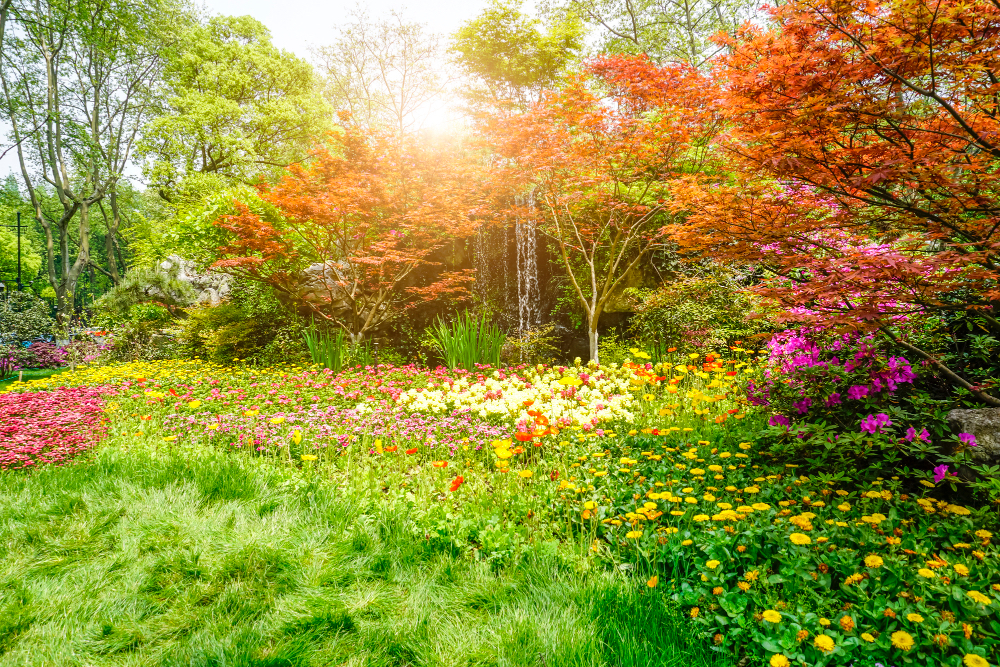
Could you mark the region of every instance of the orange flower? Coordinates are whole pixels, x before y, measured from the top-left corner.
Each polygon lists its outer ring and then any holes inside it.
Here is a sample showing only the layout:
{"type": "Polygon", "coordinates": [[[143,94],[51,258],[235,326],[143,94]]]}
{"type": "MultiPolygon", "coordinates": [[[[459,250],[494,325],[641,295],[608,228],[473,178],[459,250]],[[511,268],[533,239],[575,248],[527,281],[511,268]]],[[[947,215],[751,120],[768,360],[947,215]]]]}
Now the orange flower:
{"type": "Polygon", "coordinates": [[[533,438],[532,434],[523,432],[519,432],[515,434],[515,439],[521,442],[525,442],[529,441],[533,438]]]}
{"type": "Polygon", "coordinates": [[[432,462],[433,467],[443,468],[447,467],[448,463],[447,461],[446,461],[441,460],[432,462]]]}
{"type": "Polygon", "coordinates": [[[452,482],[450,488],[450,492],[455,492],[464,482],[464,477],[459,474],[452,482]]]}
{"type": "Polygon", "coordinates": [[[417,448],[415,446],[414,448],[408,449],[407,449],[405,453],[409,455],[415,454],[417,452],[417,448]]]}
{"type": "Polygon", "coordinates": [[[883,613],[884,617],[891,618],[896,618],[896,614],[895,613],[892,609],[886,608],[884,612],[883,613]]]}
{"type": "Polygon", "coordinates": [[[389,447],[384,447],[384,452],[389,453],[393,453],[398,450],[398,446],[393,446],[389,447]]]}

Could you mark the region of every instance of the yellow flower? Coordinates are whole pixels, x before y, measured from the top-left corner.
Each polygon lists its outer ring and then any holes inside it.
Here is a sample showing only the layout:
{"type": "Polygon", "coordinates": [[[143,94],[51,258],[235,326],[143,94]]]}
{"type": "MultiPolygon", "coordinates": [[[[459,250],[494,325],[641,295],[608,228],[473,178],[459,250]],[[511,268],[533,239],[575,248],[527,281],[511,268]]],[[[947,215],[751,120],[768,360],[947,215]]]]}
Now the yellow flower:
{"type": "Polygon", "coordinates": [[[596,509],[597,505],[598,504],[594,501],[586,501],[584,504],[584,508],[588,510],[591,510],[596,509]]]}
{"type": "Polygon", "coordinates": [[[690,610],[690,614],[691,618],[697,618],[700,612],[700,611],[699,607],[694,607],[690,610]]]}
{"type": "Polygon", "coordinates": [[[895,631],[890,637],[891,642],[894,647],[903,651],[908,651],[914,647],[914,638],[908,633],[904,631],[895,631]]]}
{"type": "Polygon", "coordinates": [[[193,409],[198,407],[202,404],[200,400],[193,400],[188,403],[188,407],[193,409]]]}
{"type": "Polygon", "coordinates": [[[879,556],[875,555],[870,555],[865,558],[865,566],[872,568],[877,568],[881,567],[884,563],[883,559],[879,556]]]}
{"type": "Polygon", "coordinates": [[[952,566],[956,573],[962,576],[967,576],[969,573],[969,569],[964,565],[960,564],[956,564],[952,566]]]}
{"type": "Polygon", "coordinates": [[[965,594],[974,601],[980,604],[987,605],[987,606],[991,604],[992,600],[978,591],[969,591],[965,594]]]}
{"type": "Polygon", "coordinates": [[[312,455],[306,454],[301,456],[301,460],[306,461],[314,461],[318,459],[317,455],[312,455]]]}
{"type": "Polygon", "coordinates": [[[781,615],[778,611],[769,609],[763,612],[763,619],[768,622],[773,623],[780,623],[782,619],[781,615]]]}
{"type": "Polygon", "coordinates": [[[936,578],[937,575],[931,570],[926,568],[922,568],[917,571],[919,576],[930,579],[932,578],[936,578]]]}
{"type": "Polygon", "coordinates": [[[657,586],[658,582],[658,576],[654,574],[646,583],[647,587],[651,588],[655,588],[657,586]]]}
{"type": "Polygon", "coordinates": [[[792,533],[789,537],[790,541],[794,544],[799,545],[806,545],[811,544],[811,540],[808,536],[801,533],[792,533]]]}
{"type": "Polygon", "coordinates": [[[769,663],[770,667],[789,667],[790,663],[788,659],[785,655],[779,653],[771,656],[769,663]]]}
{"type": "Polygon", "coordinates": [[[296,429],[293,434],[292,441],[297,445],[301,443],[302,439],[302,434],[300,430],[296,429]]]}
{"type": "Polygon", "coordinates": [[[643,535],[643,531],[639,530],[633,530],[626,533],[626,538],[631,539],[637,539],[643,535]]]}
{"type": "Polygon", "coordinates": [[[710,561],[706,562],[706,567],[710,569],[715,569],[721,564],[720,561],[716,560],[708,560],[710,561]]]}
{"type": "Polygon", "coordinates": [[[920,614],[914,613],[909,613],[907,616],[907,620],[916,623],[920,623],[924,621],[924,618],[920,614]]]}
{"type": "Polygon", "coordinates": [[[984,658],[976,654],[966,654],[963,658],[963,664],[967,667],[990,667],[989,662],[984,658]]]}
{"type": "Polygon", "coordinates": [[[692,520],[698,522],[703,522],[711,520],[709,519],[711,518],[707,515],[703,514],[699,514],[692,517],[692,520]]]}
{"type": "Polygon", "coordinates": [[[175,440],[177,436],[175,435],[171,436],[168,436],[163,438],[164,441],[169,442],[173,441],[175,440]]]}
{"type": "Polygon", "coordinates": [[[833,638],[824,634],[818,634],[814,639],[814,646],[822,652],[827,653],[831,651],[835,648],[835,643],[833,638]]]}
{"type": "Polygon", "coordinates": [[[689,546],[693,544],[693,541],[689,539],[682,541],[682,546],[689,546]]]}
{"type": "Polygon", "coordinates": [[[873,643],[875,641],[875,637],[869,633],[865,632],[860,635],[863,640],[869,643],[873,643]]]}
{"type": "Polygon", "coordinates": [[[851,509],[851,505],[847,503],[842,503],[837,506],[837,509],[845,512],[850,510],[851,509]]]}
{"type": "Polygon", "coordinates": [[[270,423],[273,424],[280,424],[284,422],[286,418],[282,417],[277,417],[270,419],[270,423]]]}

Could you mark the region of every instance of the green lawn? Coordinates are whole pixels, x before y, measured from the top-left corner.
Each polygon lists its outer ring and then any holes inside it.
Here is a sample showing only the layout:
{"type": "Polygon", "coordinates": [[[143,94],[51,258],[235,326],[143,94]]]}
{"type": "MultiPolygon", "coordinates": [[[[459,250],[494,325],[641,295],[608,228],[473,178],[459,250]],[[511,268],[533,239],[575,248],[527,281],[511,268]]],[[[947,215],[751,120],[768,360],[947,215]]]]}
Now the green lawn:
{"type": "Polygon", "coordinates": [[[659,593],[616,578],[609,572],[578,572],[556,544],[542,546],[518,565],[498,570],[460,555],[432,549],[387,509],[356,507],[328,487],[312,487],[259,460],[232,454],[159,454],[107,446],[82,463],[28,473],[0,473],[0,665],[67,667],[109,665],[260,667],[331,665],[483,665],[728,667],[732,664],[701,646],[692,646],[686,625],[659,593]]]}
{"type": "MultiPolygon", "coordinates": [[[[67,371],[69,368],[60,368],[56,369],[27,369],[21,372],[22,379],[26,382],[30,380],[38,379],[58,374],[67,371]]],[[[15,382],[19,381],[19,375],[17,371],[13,375],[0,381],[0,387],[6,383],[15,382]]]]}

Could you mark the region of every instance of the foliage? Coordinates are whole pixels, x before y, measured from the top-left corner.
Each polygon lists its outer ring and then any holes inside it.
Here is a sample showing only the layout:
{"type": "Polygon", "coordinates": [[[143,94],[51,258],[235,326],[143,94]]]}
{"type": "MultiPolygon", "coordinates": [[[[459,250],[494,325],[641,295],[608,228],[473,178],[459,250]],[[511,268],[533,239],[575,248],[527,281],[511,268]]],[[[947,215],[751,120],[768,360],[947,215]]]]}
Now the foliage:
{"type": "Polygon", "coordinates": [[[389,131],[399,136],[421,130],[430,113],[442,108],[447,81],[442,71],[442,50],[438,36],[427,32],[422,24],[406,19],[400,10],[391,10],[388,17],[372,20],[359,6],[351,14],[351,22],[338,29],[334,43],[316,50],[324,75],[324,93],[331,106],[351,122],[370,131],[389,131]]]}
{"type": "Polygon", "coordinates": [[[364,341],[352,346],[342,330],[330,331],[316,326],[314,320],[302,333],[311,358],[314,364],[338,373],[346,367],[375,365],[376,361],[371,341],[364,341]]]}
{"type": "Polygon", "coordinates": [[[504,364],[512,366],[519,364],[525,364],[536,365],[540,363],[549,365],[554,364],[560,353],[558,346],[559,341],[553,323],[532,328],[509,335],[505,339],[500,352],[500,359],[504,364]]]}
{"type": "Polygon", "coordinates": [[[59,368],[65,365],[67,355],[65,351],[59,348],[53,343],[38,341],[31,344],[26,350],[29,356],[25,363],[25,366],[38,369],[50,369],[59,368]]]}
{"type": "Polygon", "coordinates": [[[583,29],[576,16],[564,16],[548,25],[543,34],[541,21],[531,18],[520,11],[521,2],[517,0],[492,0],[477,17],[468,21],[454,34],[451,49],[459,66],[474,77],[479,85],[467,92],[474,103],[503,107],[510,105],[522,111],[539,100],[544,90],[554,87],[563,73],[569,68],[583,47],[583,29]]]}
{"type": "Polygon", "coordinates": [[[782,306],[785,320],[877,330],[913,356],[931,364],[941,376],[992,406],[1000,403],[893,329],[901,319],[972,310],[997,333],[1000,325],[992,313],[998,297],[997,246],[1000,174],[995,168],[1000,151],[991,138],[998,132],[995,83],[1000,64],[1000,8],[993,2],[784,2],[770,11],[774,27],[746,25],[736,37],[723,42],[731,51],[720,60],[722,107],[732,128],[724,146],[733,158],[733,174],[700,187],[678,186],[674,193],[690,215],[670,231],[682,248],[760,267],[766,278],[757,291],[782,306]]]}
{"type": "Polygon", "coordinates": [[[307,62],[274,46],[266,26],[249,16],[234,17],[218,16],[202,24],[183,26],[176,40],[164,48],[165,67],[162,79],[167,92],[166,106],[146,127],[142,146],[147,176],[165,199],[195,201],[217,189],[274,175],[279,169],[304,158],[308,147],[329,128],[331,115],[321,97],[313,71],[307,62]]]}
{"type": "Polygon", "coordinates": [[[655,290],[633,289],[628,294],[636,313],[630,323],[630,328],[639,340],[651,346],[661,354],[670,346],[683,351],[724,349],[732,345],[751,344],[752,338],[767,331],[768,322],[762,318],[754,320],[750,319],[751,315],[763,309],[758,299],[749,294],[731,277],[724,275],[711,275],[702,277],[686,277],[664,284],[655,290]]]}
{"type": "Polygon", "coordinates": [[[28,292],[12,291],[6,294],[6,298],[0,299],[0,331],[2,335],[0,342],[27,342],[34,338],[51,334],[54,322],[49,314],[50,310],[49,306],[43,299],[39,298],[28,292]]]}
{"type": "Polygon", "coordinates": [[[351,128],[330,137],[329,145],[315,149],[307,166],[292,166],[281,181],[264,189],[260,197],[278,211],[279,217],[269,220],[238,203],[239,215],[222,215],[216,224],[232,234],[214,267],[269,286],[320,320],[342,328],[355,344],[380,325],[398,316],[405,308],[452,294],[464,294],[469,272],[441,272],[422,284],[409,284],[418,269],[438,267],[431,255],[451,241],[469,236],[475,228],[469,217],[474,207],[467,185],[473,165],[460,154],[443,154],[438,147],[418,144],[410,139],[361,134],[357,128],[351,128]]]}
{"type": "Polygon", "coordinates": [[[668,220],[662,179],[706,166],[705,142],[716,132],[716,118],[703,95],[698,71],[680,66],[657,67],[645,59],[608,58],[592,62],[584,74],[569,78],[565,85],[524,114],[509,119],[497,113],[483,127],[484,136],[504,160],[496,160],[492,172],[497,209],[538,225],[538,230],[553,240],[577,298],[586,312],[591,359],[598,356],[597,333],[601,313],[640,262],[663,243],[661,230],[668,220]]]}
{"type": "Polygon", "coordinates": [[[580,16],[583,21],[598,29],[599,49],[608,54],[644,54],[658,62],[681,62],[696,67],[707,69],[722,50],[712,39],[720,32],[732,35],[745,21],[755,18],[757,6],[745,0],[635,0],[624,3],[613,0],[562,0],[550,4],[566,7],[580,16]]]}
{"type": "Polygon", "coordinates": [[[499,327],[490,323],[485,312],[478,317],[466,310],[463,314],[457,314],[447,323],[440,317],[431,331],[438,350],[444,360],[447,367],[453,370],[460,368],[472,372],[479,366],[499,367],[501,351],[505,343],[506,337],[499,327]]]}
{"type": "Polygon", "coordinates": [[[165,270],[159,266],[135,267],[127,273],[122,282],[104,294],[95,304],[98,320],[102,324],[112,326],[117,323],[136,320],[136,311],[143,306],[157,306],[173,315],[179,314],[182,308],[192,305],[195,295],[190,284],[179,278],[180,264],[174,261],[169,269],[165,270]]]}

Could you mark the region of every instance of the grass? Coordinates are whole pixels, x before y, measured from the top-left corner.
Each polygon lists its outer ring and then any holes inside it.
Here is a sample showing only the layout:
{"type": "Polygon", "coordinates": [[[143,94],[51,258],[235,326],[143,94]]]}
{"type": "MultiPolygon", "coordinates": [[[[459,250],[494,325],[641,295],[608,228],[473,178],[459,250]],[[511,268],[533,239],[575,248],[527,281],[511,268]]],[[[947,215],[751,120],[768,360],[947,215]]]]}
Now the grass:
{"type": "Polygon", "coordinates": [[[477,665],[722,667],[733,664],[692,640],[686,624],[661,594],[604,572],[578,572],[556,544],[542,545],[518,565],[498,569],[413,537],[411,528],[387,508],[361,507],[328,486],[313,486],[259,460],[232,454],[131,451],[123,443],[102,449],[76,465],[24,473],[0,473],[0,666],[149,665],[167,667],[248,667],[477,665]]]}
{"type": "MultiPolygon", "coordinates": [[[[40,379],[61,373],[70,370],[67,368],[60,368],[56,369],[24,369],[21,373],[24,383],[30,380],[40,379]]],[[[18,382],[18,371],[13,375],[0,381],[0,386],[12,382],[18,382]]]]}

